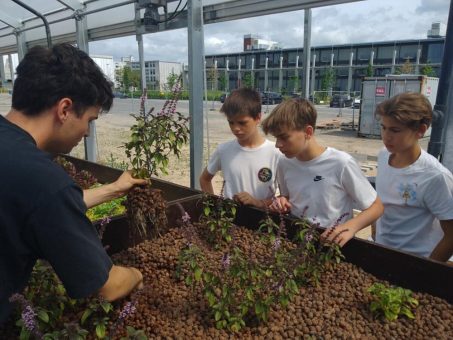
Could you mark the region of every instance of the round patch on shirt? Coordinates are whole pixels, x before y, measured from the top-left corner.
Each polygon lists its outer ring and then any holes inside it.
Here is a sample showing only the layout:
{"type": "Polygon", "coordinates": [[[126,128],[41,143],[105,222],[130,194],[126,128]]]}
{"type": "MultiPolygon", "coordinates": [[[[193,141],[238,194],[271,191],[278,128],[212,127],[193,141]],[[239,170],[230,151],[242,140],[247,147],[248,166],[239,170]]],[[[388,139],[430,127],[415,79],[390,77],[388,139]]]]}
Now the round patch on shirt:
{"type": "Polygon", "coordinates": [[[265,168],[261,168],[258,172],[258,177],[261,182],[267,182],[271,180],[272,178],[272,170],[268,168],[264,167],[265,168]]]}

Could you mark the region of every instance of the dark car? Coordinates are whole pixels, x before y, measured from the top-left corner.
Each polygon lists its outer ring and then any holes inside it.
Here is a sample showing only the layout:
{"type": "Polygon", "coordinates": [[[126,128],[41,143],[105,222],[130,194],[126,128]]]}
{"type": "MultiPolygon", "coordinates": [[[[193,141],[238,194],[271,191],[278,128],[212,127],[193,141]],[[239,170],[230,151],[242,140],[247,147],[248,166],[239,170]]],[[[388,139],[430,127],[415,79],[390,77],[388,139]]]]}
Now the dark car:
{"type": "Polygon", "coordinates": [[[333,96],[330,102],[330,107],[338,107],[342,108],[347,107],[351,107],[353,103],[353,99],[351,98],[347,95],[338,95],[338,94],[333,96]]]}
{"type": "Polygon", "coordinates": [[[113,92],[113,96],[116,98],[128,98],[127,94],[120,92],[113,92]]]}
{"type": "Polygon", "coordinates": [[[220,98],[219,99],[221,103],[225,103],[224,102],[226,98],[227,96],[228,98],[228,94],[224,93],[225,94],[220,95],[220,98]]]}
{"type": "Polygon", "coordinates": [[[262,104],[272,104],[270,105],[281,103],[282,101],[282,95],[278,93],[274,92],[269,92],[265,91],[267,92],[260,92],[261,97],[262,101],[262,104]]]}

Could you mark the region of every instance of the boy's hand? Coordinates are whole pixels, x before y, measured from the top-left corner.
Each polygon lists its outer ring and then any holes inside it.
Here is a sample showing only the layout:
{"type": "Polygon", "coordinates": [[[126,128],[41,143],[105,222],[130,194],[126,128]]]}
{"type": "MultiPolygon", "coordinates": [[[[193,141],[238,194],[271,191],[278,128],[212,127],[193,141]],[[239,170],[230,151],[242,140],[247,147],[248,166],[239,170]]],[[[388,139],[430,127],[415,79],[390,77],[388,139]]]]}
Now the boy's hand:
{"type": "Polygon", "coordinates": [[[126,171],[121,174],[121,176],[113,183],[117,192],[120,196],[127,194],[127,193],[130,189],[136,185],[144,185],[146,184],[150,181],[146,179],[138,179],[133,177],[132,175],[132,171],[126,171]]]}
{"type": "Polygon", "coordinates": [[[284,213],[288,213],[291,209],[291,205],[287,197],[283,196],[279,196],[279,197],[274,198],[272,203],[269,207],[270,210],[275,212],[284,213]]]}
{"type": "Polygon", "coordinates": [[[335,243],[342,247],[355,235],[353,231],[351,231],[349,227],[343,224],[343,225],[336,226],[332,232],[333,227],[326,229],[321,235],[321,240],[324,241],[334,242],[335,243]]]}
{"type": "Polygon", "coordinates": [[[242,192],[235,194],[233,197],[234,200],[241,203],[241,204],[248,205],[252,205],[257,207],[261,207],[261,201],[256,199],[248,193],[246,192],[242,192]]]}

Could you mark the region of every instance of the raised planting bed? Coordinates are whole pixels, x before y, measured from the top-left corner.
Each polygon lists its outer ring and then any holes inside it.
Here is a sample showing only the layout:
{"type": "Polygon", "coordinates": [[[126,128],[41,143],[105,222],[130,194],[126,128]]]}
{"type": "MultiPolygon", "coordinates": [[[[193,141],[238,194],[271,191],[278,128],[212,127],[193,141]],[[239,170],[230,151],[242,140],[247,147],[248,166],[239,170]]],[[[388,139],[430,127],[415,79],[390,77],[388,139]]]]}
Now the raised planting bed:
{"type": "MultiPolygon", "coordinates": [[[[78,171],[85,170],[91,173],[101,184],[114,182],[122,173],[122,170],[113,168],[66,155],[63,155],[67,160],[74,164],[78,171]]],[[[162,190],[163,197],[169,204],[176,200],[189,197],[199,196],[201,193],[200,191],[166,181],[153,177],[151,177],[151,183],[153,188],[162,190]]]]}
{"type": "MultiPolygon", "coordinates": [[[[145,241],[134,247],[126,249],[113,256],[115,262],[138,267],[145,276],[145,289],[131,298],[136,302],[137,311],[128,318],[127,324],[139,329],[143,329],[150,338],[164,337],[209,339],[228,338],[264,338],[275,339],[304,337],[330,339],[347,338],[404,338],[423,339],[427,338],[448,339],[453,338],[453,294],[451,289],[453,281],[453,268],[446,265],[392,250],[360,239],[351,240],[343,250],[345,261],[324,271],[320,277],[319,284],[302,287],[286,308],[277,305],[271,308],[267,323],[258,324],[252,320],[237,333],[222,329],[218,329],[201,289],[188,287],[181,278],[175,276],[180,252],[188,242],[183,228],[176,227],[158,239],[145,241]],[[367,289],[376,281],[412,289],[419,304],[415,311],[415,319],[403,317],[391,322],[373,316],[370,310],[371,297],[367,289]]],[[[244,226],[236,228],[233,233],[234,242],[253,261],[267,256],[271,249],[262,243],[259,235],[254,232],[265,213],[253,208],[240,207],[237,214],[236,224],[244,226]]],[[[209,264],[221,271],[225,248],[205,249],[209,264]]],[[[200,199],[189,199],[180,202],[193,220],[197,220],[201,213],[200,199]]],[[[173,203],[168,210],[168,219],[170,223],[180,224],[181,209],[173,203]]],[[[292,237],[296,230],[291,219],[285,219],[288,237],[292,237]]],[[[118,230],[121,220],[117,226],[110,225],[113,234],[118,230]]],[[[201,236],[206,230],[198,225],[201,236]]],[[[122,228],[127,229],[127,224],[125,220],[122,228]]]]}

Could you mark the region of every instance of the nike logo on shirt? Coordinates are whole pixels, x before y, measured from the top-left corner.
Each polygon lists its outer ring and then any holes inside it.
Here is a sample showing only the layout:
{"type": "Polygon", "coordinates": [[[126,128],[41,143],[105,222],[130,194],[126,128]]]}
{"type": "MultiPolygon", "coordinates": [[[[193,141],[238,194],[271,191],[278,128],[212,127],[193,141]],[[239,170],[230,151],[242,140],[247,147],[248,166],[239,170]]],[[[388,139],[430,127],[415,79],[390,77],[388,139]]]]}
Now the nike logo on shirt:
{"type": "Polygon", "coordinates": [[[317,181],[323,180],[324,178],[323,177],[318,175],[319,176],[315,176],[313,180],[316,182],[317,181]]]}

